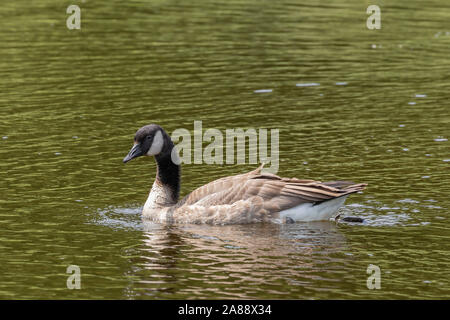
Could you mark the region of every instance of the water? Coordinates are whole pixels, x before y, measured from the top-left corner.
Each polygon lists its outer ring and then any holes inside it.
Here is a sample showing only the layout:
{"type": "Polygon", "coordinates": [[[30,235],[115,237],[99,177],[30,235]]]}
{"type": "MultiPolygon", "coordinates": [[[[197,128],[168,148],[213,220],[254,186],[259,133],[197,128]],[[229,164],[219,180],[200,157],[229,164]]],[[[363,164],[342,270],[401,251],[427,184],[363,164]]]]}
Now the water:
{"type": "MultiPolygon", "coordinates": [[[[368,30],[365,26],[367,4],[355,0],[301,3],[290,1],[188,1],[81,1],[81,30],[66,29],[67,3],[9,1],[1,6],[0,51],[0,298],[75,298],[153,299],[172,298],[267,298],[310,299],[449,298],[449,162],[450,108],[449,82],[450,8],[447,1],[397,1],[395,5],[379,2],[382,12],[382,30],[368,30]],[[280,130],[280,175],[323,180],[347,179],[370,184],[364,193],[351,196],[341,214],[364,217],[364,224],[323,222],[282,225],[218,226],[171,226],[143,223],[139,214],[155,174],[154,161],[139,159],[124,166],[121,161],[131,146],[135,130],[148,123],[159,123],[170,133],[181,127],[192,131],[194,119],[203,121],[203,128],[276,128],[280,130]],[[66,289],[66,268],[73,263],[81,267],[81,290],[66,289]],[[381,290],[368,290],[366,284],[369,263],[381,268],[381,290]]],[[[182,195],[213,179],[250,170],[252,165],[202,165],[183,166],[182,195]]]]}

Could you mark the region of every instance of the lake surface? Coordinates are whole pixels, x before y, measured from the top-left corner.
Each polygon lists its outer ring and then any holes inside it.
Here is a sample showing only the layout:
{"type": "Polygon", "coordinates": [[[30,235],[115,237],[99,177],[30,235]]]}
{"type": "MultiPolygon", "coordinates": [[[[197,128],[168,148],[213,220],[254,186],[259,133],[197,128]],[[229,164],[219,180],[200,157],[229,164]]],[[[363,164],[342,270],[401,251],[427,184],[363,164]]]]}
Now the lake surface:
{"type": "MultiPolygon", "coordinates": [[[[449,248],[450,164],[450,3],[444,0],[398,1],[394,4],[383,1],[271,1],[90,1],[17,1],[3,3],[0,11],[0,299],[196,299],[200,298],[371,299],[450,298],[449,248]],[[279,175],[324,180],[346,179],[370,184],[364,193],[352,195],[341,210],[342,215],[364,217],[364,224],[330,222],[228,226],[162,225],[142,221],[140,212],[155,174],[154,160],[141,158],[123,166],[122,159],[129,152],[136,129],[148,123],[158,123],[170,133],[179,128],[193,129],[194,121],[202,121],[204,129],[253,128],[279,128],[279,175]],[[366,8],[370,3],[381,6],[381,30],[366,29],[366,8]],[[73,3],[81,7],[81,30],[66,29],[66,8],[73,3]],[[68,265],[78,265],[81,270],[81,290],[69,290],[66,285],[68,265]],[[381,268],[381,289],[369,290],[366,284],[369,264],[381,268]]],[[[216,178],[246,172],[257,165],[221,165],[193,164],[183,166],[182,195],[216,178]]]]}

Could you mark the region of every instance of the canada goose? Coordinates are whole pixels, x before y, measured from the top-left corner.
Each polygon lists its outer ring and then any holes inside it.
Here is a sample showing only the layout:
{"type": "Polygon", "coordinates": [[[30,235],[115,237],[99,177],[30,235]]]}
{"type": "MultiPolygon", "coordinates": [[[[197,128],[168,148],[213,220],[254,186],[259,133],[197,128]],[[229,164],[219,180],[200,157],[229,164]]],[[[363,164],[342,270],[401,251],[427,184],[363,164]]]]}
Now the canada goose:
{"type": "Polygon", "coordinates": [[[330,219],[343,203],[348,195],[363,190],[367,184],[354,184],[350,182],[340,181],[323,182],[293,178],[282,178],[276,175],[262,172],[262,166],[250,172],[238,175],[221,178],[198,188],[187,195],[182,200],[178,201],[180,189],[180,166],[172,161],[172,152],[174,145],[168,134],[159,125],[151,124],[139,129],[135,134],[133,147],[123,161],[125,163],[139,156],[154,156],[157,164],[157,170],[156,177],[142,212],[143,216],[154,221],[162,222],[220,224],[239,224],[272,221],[292,220],[297,221],[317,221],[330,219]]]}

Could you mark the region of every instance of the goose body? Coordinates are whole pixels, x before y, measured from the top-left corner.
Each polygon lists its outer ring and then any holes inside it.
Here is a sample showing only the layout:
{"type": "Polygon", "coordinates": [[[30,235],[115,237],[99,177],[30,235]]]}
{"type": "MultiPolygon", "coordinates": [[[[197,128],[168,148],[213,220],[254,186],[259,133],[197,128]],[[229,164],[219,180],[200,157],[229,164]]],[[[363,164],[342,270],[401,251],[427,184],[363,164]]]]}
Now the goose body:
{"type": "Polygon", "coordinates": [[[273,174],[262,172],[262,166],[255,170],[242,174],[220,178],[196,189],[178,201],[180,186],[180,166],[172,161],[172,152],[174,145],[167,133],[158,125],[149,125],[141,128],[136,133],[134,146],[124,160],[125,163],[136,157],[144,155],[155,157],[157,164],[157,174],[142,212],[143,217],[159,222],[191,223],[198,224],[238,224],[282,221],[287,218],[297,221],[310,221],[329,220],[344,203],[348,195],[363,190],[367,184],[356,184],[344,181],[324,182],[293,178],[283,178],[273,174]]]}

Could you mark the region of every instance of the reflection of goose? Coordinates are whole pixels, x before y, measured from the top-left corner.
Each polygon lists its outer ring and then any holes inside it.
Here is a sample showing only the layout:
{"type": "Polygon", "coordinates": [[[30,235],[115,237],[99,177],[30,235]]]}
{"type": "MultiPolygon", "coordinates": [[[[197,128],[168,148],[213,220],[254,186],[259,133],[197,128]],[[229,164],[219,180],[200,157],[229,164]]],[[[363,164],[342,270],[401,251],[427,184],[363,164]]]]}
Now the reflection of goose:
{"type": "Polygon", "coordinates": [[[144,220],[143,246],[139,255],[144,258],[142,267],[152,272],[137,277],[144,277],[148,288],[152,288],[152,282],[161,287],[158,281],[175,282],[180,291],[202,298],[221,297],[233,291],[233,296],[247,299],[252,297],[251,291],[265,291],[266,286],[276,287],[284,295],[285,287],[279,284],[288,281],[310,284],[319,273],[323,280],[335,278],[335,272],[339,273],[349,257],[341,254],[347,247],[345,235],[340,233],[336,224],[325,222],[313,222],[297,224],[264,224],[215,226],[193,225],[164,225],[144,220]],[[172,264],[182,269],[173,272],[172,264]],[[239,290],[233,290],[231,290],[239,283],[239,290]],[[216,292],[208,297],[208,293],[216,292]]]}
{"type": "Polygon", "coordinates": [[[349,272],[344,266],[355,258],[341,253],[348,249],[347,240],[336,224],[325,222],[313,222],[297,224],[265,224],[210,226],[189,224],[183,225],[159,224],[144,218],[143,222],[142,243],[138,245],[134,242],[125,256],[130,267],[126,269],[125,275],[130,281],[124,292],[125,296],[132,299],[143,298],[169,299],[174,296],[178,299],[279,299],[296,297],[313,298],[319,297],[340,282],[349,272]]]}
{"type": "Polygon", "coordinates": [[[170,248],[181,247],[190,248],[196,252],[205,252],[205,258],[214,251],[218,259],[231,250],[242,250],[247,253],[241,257],[246,259],[251,256],[256,259],[265,259],[269,256],[288,256],[291,252],[308,256],[315,252],[320,253],[323,258],[324,253],[342,252],[346,239],[338,230],[337,225],[321,221],[298,224],[288,224],[238,225],[216,226],[192,225],[164,225],[147,220],[143,220],[144,244],[153,252],[161,252],[170,248]]]}
{"type": "Polygon", "coordinates": [[[155,157],[157,164],[157,172],[155,181],[143,209],[143,216],[156,221],[167,222],[219,224],[235,224],[260,222],[287,217],[297,221],[328,220],[342,205],[349,194],[363,190],[366,184],[355,184],[344,181],[321,182],[312,180],[302,180],[295,178],[282,178],[273,174],[261,172],[262,167],[248,173],[222,178],[209,183],[195,190],[178,202],[180,186],[180,166],[172,161],[172,152],[174,145],[167,133],[158,125],[151,124],[143,127],[137,131],[134,140],[134,145],[123,161],[125,163],[134,158],[145,155],[155,157]]]}
{"type": "MultiPolygon", "coordinates": [[[[234,263],[237,271],[245,268],[252,269],[249,265],[244,266],[236,262],[242,258],[242,263],[253,261],[260,265],[279,267],[291,258],[286,258],[293,254],[298,257],[310,257],[315,254],[319,254],[318,259],[322,259],[329,254],[342,252],[346,239],[338,230],[335,224],[324,222],[313,222],[298,224],[278,225],[280,224],[246,225],[209,226],[197,225],[176,225],[168,226],[144,220],[143,224],[144,232],[144,242],[146,250],[154,258],[147,260],[149,266],[159,268],[162,261],[166,263],[172,259],[177,259],[178,252],[184,252],[183,258],[198,259],[212,261],[216,264],[223,263],[234,263]],[[196,254],[192,257],[188,254],[192,249],[196,254]]],[[[297,262],[312,267],[311,260],[297,262]]]]}

